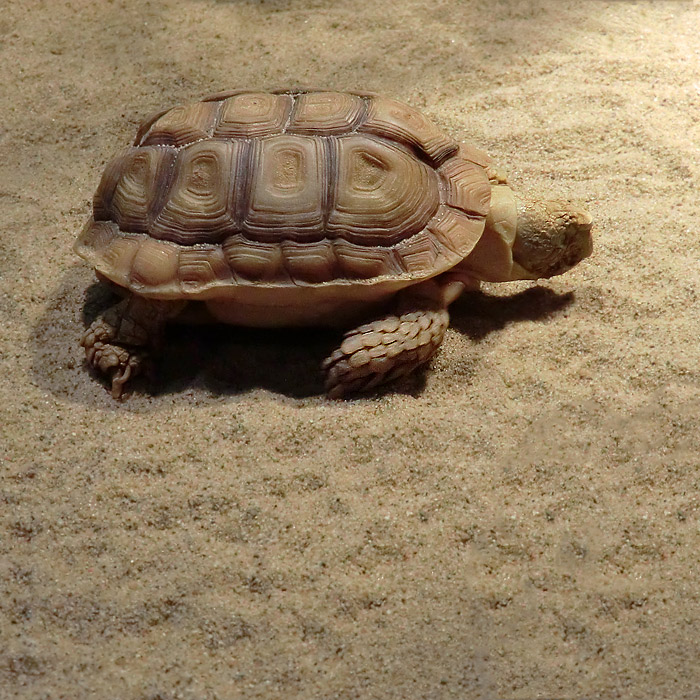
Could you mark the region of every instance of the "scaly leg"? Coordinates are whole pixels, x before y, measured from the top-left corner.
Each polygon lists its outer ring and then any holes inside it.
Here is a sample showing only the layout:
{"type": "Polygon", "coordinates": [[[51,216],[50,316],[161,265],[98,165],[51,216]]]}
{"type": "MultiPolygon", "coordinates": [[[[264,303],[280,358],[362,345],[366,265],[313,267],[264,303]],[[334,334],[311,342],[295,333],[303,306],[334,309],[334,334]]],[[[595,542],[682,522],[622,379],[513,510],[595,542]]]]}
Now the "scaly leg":
{"type": "Polygon", "coordinates": [[[473,284],[466,274],[449,272],[401,292],[397,297],[396,312],[347,332],[340,346],[324,362],[322,366],[326,373],[325,389],[329,398],[339,398],[348,393],[360,392],[409,374],[421,365],[429,361],[440,347],[449,323],[448,307],[464,290],[473,284]]]}
{"type": "Polygon", "coordinates": [[[111,393],[114,398],[120,398],[126,383],[147,368],[150,352],[159,348],[166,320],[179,312],[182,307],[182,303],[147,299],[132,295],[108,309],[92,323],[83,336],[81,344],[85,349],[88,364],[111,379],[111,393]]]}
{"type": "Polygon", "coordinates": [[[326,391],[329,398],[339,398],[348,393],[363,391],[410,373],[433,356],[441,344],[449,322],[449,316],[446,308],[430,308],[426,303],[393,315],[389,315],[359,327],[346,333],[342,343],[323,363],[323,368],[326,372],[326,391]]]}

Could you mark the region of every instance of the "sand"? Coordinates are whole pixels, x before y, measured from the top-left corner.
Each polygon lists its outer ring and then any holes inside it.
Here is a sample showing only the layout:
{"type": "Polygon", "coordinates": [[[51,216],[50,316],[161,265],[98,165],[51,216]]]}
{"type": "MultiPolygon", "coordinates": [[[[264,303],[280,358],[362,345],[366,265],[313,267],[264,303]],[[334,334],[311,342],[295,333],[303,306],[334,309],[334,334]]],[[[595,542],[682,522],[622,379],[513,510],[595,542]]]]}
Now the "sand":
{"type": "Polygon", "coordinates": [[[0,434],[3,501],[0,524],[0,698],[145,700],[503,698],[700,698],[700,519],[700,302],[700,7],[698,3],[546,0],[352,1],[5,0],[0,15],[0,359],[0,434]],[[172,327],[159,380],[118,404],[85,366],[78,337],[109,297],[71,250],[107,158],[131,139],[138,121],[154,110],[229,87],[291,84],[374,90],[418,106],[446,130],[491,152],[522,190],[586,200],[595,220],[595,254],[571,272],[551,281],[491,285],[456,302],[444,347],[427,374],[367,398],[331,403],[323,397],[318,364],[337,338],[332,333],[172,327]]]}

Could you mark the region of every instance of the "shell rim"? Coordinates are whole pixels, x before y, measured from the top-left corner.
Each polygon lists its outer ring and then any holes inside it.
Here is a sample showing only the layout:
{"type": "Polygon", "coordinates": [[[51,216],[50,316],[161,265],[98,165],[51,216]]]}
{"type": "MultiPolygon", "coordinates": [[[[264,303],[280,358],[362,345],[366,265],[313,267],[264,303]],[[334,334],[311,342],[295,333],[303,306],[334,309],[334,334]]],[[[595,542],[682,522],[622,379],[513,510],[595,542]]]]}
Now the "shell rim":
{"type": "MultiPolygon", "coordinates": [[[[75,253],[92,265],[96,271],[117,285],[141,296],[163,299],[187,298],[192,299],[219,298],[229,296],[224,290],[248,286],[272,289],[284,289],[318,287],[329,289],[345,289],[353,287],[365,287],[386,286],[398,289],[430,279],[449,269],[465,258],[469,251],[459,254],[455,252],[453,260],[444,255],[438,257],[430,268],[417,271],[392,272],[367,278],[353,278],[341,277],[317,282],[288,279],[271,280],[257,279],[218,279],[200,284],[197,288],[185,288],[177,276],[173,281],[179,288],[167,290],[160,288],[168,285],[145,285],[131,280],[120,279],[95,248],[85,241],[94,225],[109,225],[115,236],[125,239],[157,240],[161,243],[178,249],[189,248],[216,248],[217,243],[196,243],[190,246],[184,246],[175,242],[155,238],[148,233],[123,231],[112,219],[96,221],[92,215],[84,226],[73,247],[75,253]]],[[[209,94],[192,103],[222,101],[232,96],[256,92],[279,94],[299,95],[322,91],[340,92],[364,98],[382,97],[377,93],[366,91],[344,90],[324,90],[303,86],[255,90],[246,88],[227,90],[209,94]]],[[[135,147],[157,119],[169,111],[172,107],[151,114],[142,121],[134,141],[135,147]]],[[[481,225],[470,249],[474,247],[483,234],[487,215],[470,213],[457,209],[460,214],[481,225]]],[[[456,158],[475,164],[485,172],[484,166],[460,154],[458,148],[443,159],[442,164],[456,158]]],[[[416,151],[411,156],[427,165],[436,174],[439,167],[429,162],[416,151]]],[[[389,137],[362,133],[369,138],[377,138],[402,147],[401,142],[389,137]]],[[[438,217],[437,211],[424,228],[410,236],[407,240],[428,230],[428,224],[438,217]]],[[[442,201],[438,209],[447,204],[442,201]]],[[[484,180],[489,181],[485,173],[484,180]]]]}

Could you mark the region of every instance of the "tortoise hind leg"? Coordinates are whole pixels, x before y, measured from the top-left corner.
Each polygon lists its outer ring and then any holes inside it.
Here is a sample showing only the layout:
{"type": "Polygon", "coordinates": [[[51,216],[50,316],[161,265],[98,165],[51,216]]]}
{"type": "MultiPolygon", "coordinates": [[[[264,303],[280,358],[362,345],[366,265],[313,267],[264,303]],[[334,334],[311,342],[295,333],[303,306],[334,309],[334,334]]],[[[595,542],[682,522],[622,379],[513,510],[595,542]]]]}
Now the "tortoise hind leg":
{"type": "Polygon", "coordinates": [[[181,310],[182,303],[147,299],[132,295],[106,310],[89,326],[80,343],[85,348],[87,363],[99,372],[108,376],[111,381],[111,393],[114,398],[120,398],[126,383],[147,368],[151,352],[158,349],[161,343],[165,322],[181,310]]]}
{"type": "Polygon", "coordinates": [[[440,346],[449,322],[448,309],[421,304],[361,326],[346,333],[341,345],[322,363],[326,374],[325,388],[329,398],[339,398],[348,393],[360,392],[409,374],[432,358],[440,346]]]}

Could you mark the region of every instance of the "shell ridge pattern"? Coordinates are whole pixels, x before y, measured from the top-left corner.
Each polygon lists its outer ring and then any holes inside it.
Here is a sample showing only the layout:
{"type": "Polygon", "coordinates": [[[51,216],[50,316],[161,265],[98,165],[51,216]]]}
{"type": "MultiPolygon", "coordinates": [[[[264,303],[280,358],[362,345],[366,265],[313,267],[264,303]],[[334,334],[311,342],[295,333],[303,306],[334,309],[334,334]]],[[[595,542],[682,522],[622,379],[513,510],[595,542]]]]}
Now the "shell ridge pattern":
{"type": "Polygon", "coordinates": [[[169,160],[162,169],[162,174],[163,180],[156,189],[156,193],[150,207],[149,218],[149,229],[153,224],[162,211],[169,198],[172,187],[175,177],[175,171],[179,153],[179,149],[163,145],[159,145],[155,147],[161,149],[166,153],[176,151],[170,155],[169,160]]]}
{"type": "Polygon", "coordinates": [[[357,133],[361,127],[367,119],[369,112],[369,99],[364,96],[357,95],[361,101],[362,105],[358,117],[352,127],[349,133],[357,133]]]}
{"type": "Polygon", "coordinates": [[[219,125],[221,119],[223,106],[223,101],[217,101],[215,104],[214,116],[206,132],[206,139],[212,139],[219,125]]]}
{"type": "Polygon", "coordinates": [[[284,94],[288,94],[292,101],[292,105],[290,110],[289,110],[284,124],[282,125],[280,133],[285,134],[288,132],[289,127],[293,120],[296,112],[298,108],[298,94],[290,93],[281,93],[284,94]]]}
{"type": "Polygon", "coordinates": [[[296,280],[292,270],[291,270],[289,261],[286,255],[282,244],[278,244],[280,251],[279,264],[281,275],[277,275],[274,281],[277,283],[282,283],[291,284],[295,286],[299,286],[296,280]]]}
{"type": "Polygon", "coordinates": [[[180,150],[177,157],[176,173],[167,199],[149,232],[155,238],[170,240],[186,246],[196,243],[209,243],[216,242],[235,230],[235,223],[232,218],[232,180],[234,176],[234,165],[242,145],[237,141],[217,141],[208,139],[195,142],[180,150]]]}
{"type": "Polygon", "coordinates": [[[234,215],[234,220],[236,224],[236,232],[242,233],[244,220],[250,205],[251,193],[254,165],[256,153],[256,141],[252,139],[245,139],[242,143],[238,159],[234,166],[233,174],[234,186],[234,191],[233,195],[235,208],[234,215]]]}
{"type": "Polygon", "coordinates": [[[403,258],[397,249],[395,245],[390,248],[392,258],[397,268],[401,273],[405,273],[409,272],[407,267],[403,258]]]}
{"type": "MultiPolygon", "coordinates": [[[[346,173],[343,179],[340,175],[335,187],[341,192],[346,193],[341,202],[331,213],[330,233],[336,232],[335,238],[344,234],[347,239],[355,243],[388,248],[424,229],[427,223],[435,214],[442,197],[439,185],[440,178],[432,167],[415,158],[409,149],[402,144],[373,134],[352,133],[341,136],[338,140],[344,151],[342,163],[347,170],[354,161],[361,164],[361,171],[357,173],[346,173]],[[395,224],[392,232],[383,230],[377,217],[380,213],[389,216],[393,211],[378,212],[374,215],[362,217],[363,211],[357,211],[358,202],[347,195],[350,188],[358,187],[362,189],[363,182],[356,182],[354,178],[369,179],[387,174],[395,178],[396,173],[390,169],[383,173],[381,168],[387,164],[380,162],[388,155],[399,159],[394,164],[404,167],[414,163],[413,174],[420,178],[409,191],[400,194],[412,196],[410,202],[418,206],[426,193],[434,182],[437,196],[432,210],[422,212],[423,216],[418,221],[409,219],[403,222],[408,228],[399,229],[395,224]],[[364,143],[375,143],[374,152],[364,147],[364,143]],[[425,186],[424,191],[418,185],[425,186]]],[[[398,201],[399,206],[407,200],[398,201]]],[[[399,177],[399,182],[403,181],[404,177],[399,177]]]]}
{"type": "MultiPolygon", "coordinates": [[[[323,232],[327,233],[328,222],[332,211],[335,205],[338,176],[338,138],[331,136],[324,139],[324,149],[325,153],[324,166],[324,178],[325,186],[322,190],[323,201],[321,207],[323,217],[322,226],[323,232]]],[[[324,240],[329,240],[327,234],[324,240]]]]}
{"type": "Polygon", "coordinates": [[[483,215],[477,212],[470,210],[465,209],[454,204],[447,202],[442,203],[455,212],[471,220],[478,221],[482,220],[484,217],[483,215]]]}
{"type": "MultiPolygon", "coordinates": [[[[374,125],[364,128],[370,117],[376,122],[375,113],[382,99],[369,93],[345,93],[355,101],[335,99],[332,92],[294,89],[266,92],[289,101],[285,112],[278,112],[280,121],[265,133],[227,133],[222,130],[226,100],[266,94],[248,90],[227,92],[201,101],[212,106],[199,110],[194,106],[177,107],[155,115],[134,142],[137,150],[153,148],[163,152],[158,169],[158,183],[148,209],[148,230],[132,232],[180,250],[198,250],[223,260],[231,273],[199,283],[201,288],[244,283],[282,284],[365,283],[406,275],[423,276],[411,263],[412,251],[425,252],[434,226],[439,226],[448,211],[476,223],[484,220],[482,213],[450,200],[450,178],[441,168],[456,155],[444,146],[437,156],[428,152],[420,141],[374,125]],[[282,207],[255,212],[253,202],[259,181],[264,143],[281,138],[280,149],[299,150],[305,171],[298,175],[301,189],[308,187],[297,216],[293,214],[287,227],[282,207]],[[172,234],[164,230],[169,220],[166,209],[180,188],[181,171],[196,146],[213,156],[224,152],[210,185],[211,195],[226,195],[225,212],[212,207],[210,222],[207,211],[189,228],[185,219],[172,234]],[[267,251],[272,267],[261,280],[239,271],[227,248],[247,256],[248,241],[267,251]],[[383,163],[391,179],[387,190],[381,182],[376,193],[363,194],[361,177],[371,179],[372,158],[378,159],[384,153],[404,154],[406,160],[383,163]],[[350,247],[358,258],[377,261],[376,273],[358,276],[344,269],[343,256],[350,247]],[[318,106],[325,99],[330,105],[333,126],[324,131],[323,114],[309,118],[308,105],[318,106]],[[326,278],[304,275],[304,268],[307,257],[324,261],[326,278]],[[354,203],[338,218],[339,197],[347,195],[347,186],[357,184],[354,203]],[[341,174],[342,169],[359,168],[356,182],[341,174]],[[306,126],[294,127],[303,103],[306,126]],[[156,234],[150,227],[161,216],[166,217],[156,234]],[[353,151],[340,143],[354,138],[353,151]],[[348,164],[348,152],[360,165],[348,164]],[[313,194],[317,204],[307,204],[313,194]],[[363,141],[377,147],[363,148],[363,141]]],[[[432,240],[435,264],[445,256],[439,252],[457,253],[448,239],[432,240]]],[[[117,235],[130,237],[130,232],[120,228],[117,221],[117,235]]]]}
{"type": "Polygon", "coordinates": [[[247,238],[277,242],[287,239],[309,241],[317,240],[322,237],[322,212],[323,192],[327,185],[325,181],[325,140],[316,136],[301,136],[294,134],[283,134],[276,138],[264,139],[256,145],[259,156],[255,158],[255,167],[250,177],[252,184],[252,196],[243,225],[244,232],[247,238]]]}

